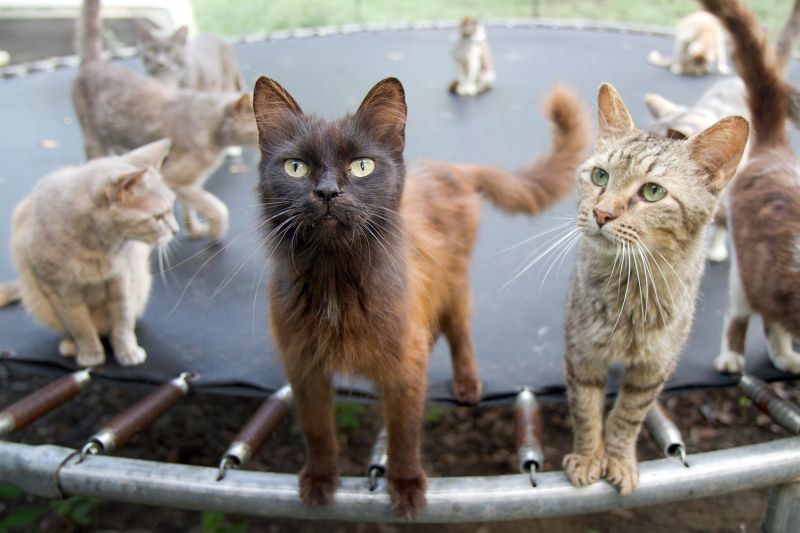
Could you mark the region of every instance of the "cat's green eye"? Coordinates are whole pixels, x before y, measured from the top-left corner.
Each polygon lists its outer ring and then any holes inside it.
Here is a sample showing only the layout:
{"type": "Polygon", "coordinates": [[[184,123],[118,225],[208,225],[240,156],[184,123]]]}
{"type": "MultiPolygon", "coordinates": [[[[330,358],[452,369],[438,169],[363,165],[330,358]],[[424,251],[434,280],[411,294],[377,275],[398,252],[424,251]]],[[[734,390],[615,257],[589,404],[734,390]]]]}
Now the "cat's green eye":
{"type": "Polygon", "coordinates": [[[603,187],[607,185],[609,180],[609,176],[607,172],[603,169],[595,166],[592,170],[591,175],[592,182],[598,186],[603,187]]]}
{"type": "Polygon", "coordinates": [[[641,190],[641,195],[646,201],[651,202],[655,202],[661,200],[667,195],[667,191],[663,186],[651,182],[644,185],[641,190]]]}
{"type": "Polygon", "coordinates": [[[296,159],[287,159],[284,163],[284,170],[288,175],[292,177],[299,178],[306,176],[309,172],[308,165],[304,162],[300,160],[296,159]]]}
{"type": "Polygon", "coordinates": [[[373,159],[367,158],[361,158],[353,161],[350,165],[350,171],[355,177],[360,178],[365,177],[369,175],[373,172],[375,168],[375,163],[373,159]]]}

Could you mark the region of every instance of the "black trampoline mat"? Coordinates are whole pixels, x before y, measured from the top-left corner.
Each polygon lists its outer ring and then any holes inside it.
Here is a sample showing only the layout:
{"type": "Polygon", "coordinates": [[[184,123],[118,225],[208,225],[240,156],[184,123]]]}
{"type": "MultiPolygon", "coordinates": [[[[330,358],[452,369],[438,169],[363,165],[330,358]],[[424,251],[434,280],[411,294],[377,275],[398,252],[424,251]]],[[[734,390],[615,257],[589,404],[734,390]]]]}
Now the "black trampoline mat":
{"type": "MultiPolygon", "coordinates": [[[[719,77],[681,78],[647,64],[646,56],[650,49],[670,50],[670,39],[634,34],[539,28],[493,28],[488,32],[497,67],[497,88],[477,98],[453,98],[446,89],[456,70],[450,56],[452,31],[428,30],[369,32],[237,45],[236,52],[249,84],[262,74],[275,78],[291,92],[304,110],[332,118],[354,110],[372,85],[386,76],[397,76],[405,85],[409,111],[406,157],[495,164],[514,168],[549,146],[549,130],[541,114],[541,101],[553,83],[561,81],[577,88],[593,109],[598,84],[609,81],[621,92],[639,127],[650,123],[642,98],[646,92],[658,92],[680,103],[691,103],[719,77]]],[[[111,357],[97,375],[129,381],[161,382],[187,370],[200,373],[196,388],[271,392],[286,382],[267,330],[266,289],[270,273],[267,246],[260,247],[255,192],[258,152],[247,149],[242,159],[247,171],[229,172],[230,160],[208,181],[207,188],[226,202],[231,211],[231,231],[220,245],[188,240],[182,233],[172,245],[172,269],[157,277],[148,307],[136,330],[141,344],[149,352],[146,364],[132,368],[118,368],[111,357]]],[[[484,201],[472,269],[474,311],[473,334],[487,401],[511,399],[521,385],[531,386],[536,393],[556,398],[564,394],[563,359],[563,314],[573,253],[552,264],[545,259],[506,286],[525,259],[558,231],[522,242],[575,217],[575,199],[569,198],[538,217],[506,216],[484,201]]],[[[69,88],[76,71],[63,70],[0,82],[5,135],[0,146],[0,211],[6,214],[0,222],[0,240],[7,243],[11,210],[39,177],[62,165],[82,162],[81,133],[69,101],[69,88]],[[42,148],[44,140],[56,141],[57,148],[42,148]]],[[[702,285],[693,332],[668,390],[732,385],[735,379],[718,374],[711,364],[718,353],[727,288],[727,263],[708,266],[702,285]]],[[[73,361],[57,355],[58,335],[35,324],[18,305],[0,310],[0,347],[13,361],[28,361],[74,368],[73,361]]],[[[747,348],[747,370],[768,380],[790,378],[773,369],[767,357],[762,329],[757,317],[750,326],[747,348]]],[[[450,402],[450,359],[446,343],[441,339],[430,358],[430,400],[450,402]]],[[[341,392],[370,395],[368,383],[344,378],[341,392]]],[[[6,245],[0,261],[0,280],[16,277],[6,245]]],[[[798,82],[798,67],[792,64],[789,78],[798,82]]],[[[139,70],[138,59],[126,63],[139,70]]]]}

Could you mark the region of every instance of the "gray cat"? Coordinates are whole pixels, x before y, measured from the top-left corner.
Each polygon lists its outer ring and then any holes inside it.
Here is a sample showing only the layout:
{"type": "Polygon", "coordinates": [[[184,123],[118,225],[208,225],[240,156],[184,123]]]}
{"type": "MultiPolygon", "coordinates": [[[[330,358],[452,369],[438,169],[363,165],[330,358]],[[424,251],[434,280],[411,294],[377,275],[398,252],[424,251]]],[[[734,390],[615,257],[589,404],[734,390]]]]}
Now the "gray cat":
{"type": "Polygon", "coordinates": [[[43,324],[63,334],[59,349],[63,356],[75,356],[80,366],[92,366],[104,363],[105,356],[99,335],[108,335],[116,359],[120,365],[135,365],[143,363],[147,354],[138,344],[134,329],[135,321],[143,312],[152,284],[149,262],[150,251],[154,245],[167,243],[179,229],[173,214],[174,194],[162,180],[159,169],[170,148],[170,140],[159,140],[124,155],[96,158],[80,166],[60,169],[42,178],[14,210],[11,233],[11,252],[20,277],[18,283],[3,284],[4,304],[20,298],[28,312],[43,324]]]}
{"type": "Polygon", "coordinates": [[[185,89],[172,89],[153,79],[113,63],[101,61],[101,24],[99,0],[85,0],[80,27],[80,72],[73,85],[72,100],[83,131],[86,156],[90,158],[123,152],[164,137],[172,140],[172,150],[162,169],[163,178],[175,192],[181,205],[186,228],[190,237],[219,239],[228,231],[228,209],[222,201],[202,188],[206,180],[223,160],[225,147],[242,145],[257,146],[257,130],[249,94],[240,92],[201,92],[185,89]],[[207,224],[199,220],[198,214],[207,219],[207,224]]]}

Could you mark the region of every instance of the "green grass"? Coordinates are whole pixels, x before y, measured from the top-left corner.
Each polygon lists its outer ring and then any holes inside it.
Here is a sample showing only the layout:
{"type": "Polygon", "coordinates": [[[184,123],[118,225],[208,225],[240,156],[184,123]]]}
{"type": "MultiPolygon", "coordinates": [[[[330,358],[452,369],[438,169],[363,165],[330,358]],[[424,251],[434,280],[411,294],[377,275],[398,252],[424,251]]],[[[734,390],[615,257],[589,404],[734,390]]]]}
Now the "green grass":
{"type": "MultiPolygon", "coordinates": [[[[681,17],[698,8],[694,0],[440,0],[436,1],[416,0],[254,0],[234,2],[227,0],[192,0],[200,30],[229,35],[238,35],[294,28],[357,23],[378,23],[459,18],[467,14],[483,18],[518,18],[535,16],[553,18],[587,18],[671,26],[681,17]]],[[[791,2],[784,0],[750,0],[750,6],[768,26],[773,34],[780,28],[791,7],[791,2]]]]}

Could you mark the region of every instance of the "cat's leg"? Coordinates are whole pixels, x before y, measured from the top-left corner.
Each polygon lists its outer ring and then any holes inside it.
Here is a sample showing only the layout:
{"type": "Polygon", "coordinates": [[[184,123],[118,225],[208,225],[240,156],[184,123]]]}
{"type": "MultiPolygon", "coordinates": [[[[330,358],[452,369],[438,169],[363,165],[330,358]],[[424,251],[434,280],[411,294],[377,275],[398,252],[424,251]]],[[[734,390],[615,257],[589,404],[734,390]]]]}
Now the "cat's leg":
{"type": "MultiPolygon", "coordinates": [[[[451,291],[453,301],[447,310],[446,314],[442,321],[442,328],[450,346],[453,370],[452,390],[455,397],[459,402],[475,404],[480,401],[482,390],[482,384],[479,378],[478,369],[471,337],[471,317],[470,291],[462,289],[451,291]]],[[[459,279],[467,279],[465,272],[464,277],[459,279]]]]}
{"type": "Polygon", "coordinates": [[[405,368],[402,377],[396,375],[379,387],[384,409],[387,432],[388,456],[387,477],[394,514],[412,519],[418,510],[424,507],[426,503],[425,493],[427,485],[426,477],[421,464],[421,429],[424,410],[426,384],[425,363],[421,361],[415,364],[416,368],[405,368]]]}
{"type": "Polygon", "coordinates": [[[768,352],[773,365],[778,369],[784,372],[795,374],[800,374],[800,354],[794,351],[793,344],[793,336],[783,325],[776,321],[767,322],[765,318],[765,330],[768,340],[768,352]]]}
{"type": "Polygon", "coordinates": [[[201,221],[198,217],[197,212],[192,205],[187,202],[183,201],[180,204],[180,208],[185,228],[190,239],[196,239],[205,238],[208,234],[208,225],[201,221]]]}
{"type": "Polygon", "coordinates": [[[707,257],[711,262],[720,262],[724,261],[728,258],[729,254],[727,243],[727,209],[724,201],[719,203],[717,210],[714,217],[714,221],[711,226],[709,238],[706,249],[707,257]]]}
{"type": "Polygon", "coordinates": [[[63,337],[59,344],[58,350],[61,355],[65,357],[75,357],[77,354],[77,347],[75,343],[71,338],[67,337],[63,337]]]}
{"type": "Polygon", "coordinates": [[[566,384],[573,430],[573,451],[564,457],[563,466],[566,475],[574,486],[583,486],[599,481],[605,470],[605,448],[603,440],[603,416],[607,375],[607,366],[591,361],[573,359],[568,355],[566,361],[566,384]]]}
{"type": "Polygon", "coordinates": [[[728,304],[724,319],[720,353],[714,361],[714,366],[719,372],[730,373],[740,373],[744,371],[745,363],[745,358],[744,354],[746,334],[750,316],[752,312],[742,285],[735,254],[732,257],[729,275],[729,293],[728,304]]]}
{"type": "Polygon", "coordinates": [[[226,157],[231,158],[237,158],[241,156],[243,152],[242,146],[230,146],[225,149],[225,153],[226,157]]]}
{"type": "Polygon", "coordinates": [[[338,448],[334,417],[334,392],[332,378],[316,369],[293,371],[287,368],[299,421],[306,445],[306,462],[299,476],[299,488],[302,499],[310,506],[328,505],[333,499],[338,482],[338,468],[337,464],[338,448]]]}
{"type": "Polygon", "coordinates": [[[113,278],[107,282],[108,305],[108,314],[110,318],[110,340],[114,355],[118,363],[123,366],[133,366],[141,364],[146,360],[147,355],[144,349],[139,345],[135,332],[135,324],[138,311],[131,285],[136,281],[128,278],[132,274],[129,272],[113,278]]]}
{"type": "Polygon", "coordinates": [[[481,65],[480,55],[471,50],[467,55],[465,63],[466,70],[465,77],[465,83],[460,85],[458,91],[459,95],[464,95],[473,96],[478,94],[478,84],[480,73],[480,63],[481,65]]]}
{"type": "Polygon", "coordinates": [[[202,216],[206,218],[208,225],[208,230],[207,237],[213,240],[217,240],[223,237],[227,233],[229,224],[229,214],[227,206],[215,196],[199,187],[183,187],[176,191],[176,192],[184,205],[188,204],[195,209],[202,216]]]}
{"type": "Polygon", "coordinates": [[[670,71],[674,74],[682,74],[683,70],[682,66],[683,58],[687,52],[687,46],[686,37],[679,34],[677,34],[673,46],[672,61],[670,67],[670,71]]]}
{"type": "Polygon", "coordinates": [[[671,369],[655,364],[637,364],[625,368],[621,385],[614,405],[607,419],[605,431],[606,467],[606,479],[619,490],[622,495],[630,494],[638,487],[639,481],[636,447],[637,438],[646,414],[657,398],[664,384],[671,373],[671,369]]]}
{"type": "Polygon", "coordinates": [[[725,34],[721,31],[717,33],[716,46],[716,69],[719,74],[726,75],[732,74],[732,71],[727,62],[727,52],[725,44],[725,34]]]}
{"type": "Polygon", "coordinates": [[[97,331],[92,320],[89,308],[83,300],[79,292],[74,290],[55,291],[40,285],[47,298],[53,312],[60,323],[65,336],[59,346],[59,350],[64,350],[68,356],[71,351],[76,356],[77,364],[81,366],[94,366],[102,364],[105,360],[105,354],[97,331]],[[70,345],[69,340],[74,345],[74,349],[70,345]]]}
{"type": "Polygon", "coordinates": [[[108,151],[101,138],[95,131],[91,116],[90,105],[80,87],[73,90],[73,102],[76,114],[79,120],[83,136],[85,156],[87,160],[108,155],[108,151]]]}

